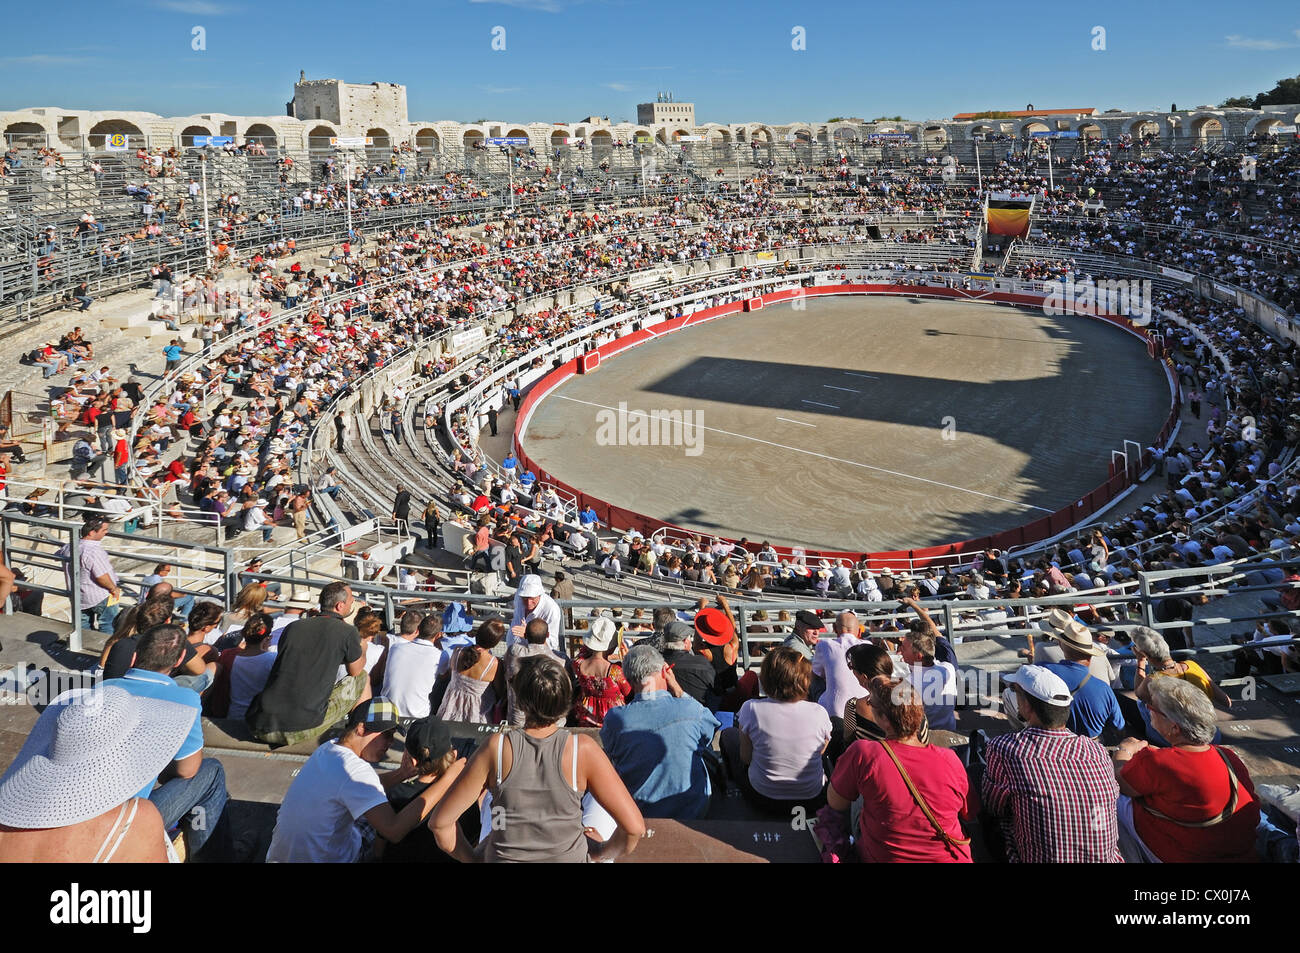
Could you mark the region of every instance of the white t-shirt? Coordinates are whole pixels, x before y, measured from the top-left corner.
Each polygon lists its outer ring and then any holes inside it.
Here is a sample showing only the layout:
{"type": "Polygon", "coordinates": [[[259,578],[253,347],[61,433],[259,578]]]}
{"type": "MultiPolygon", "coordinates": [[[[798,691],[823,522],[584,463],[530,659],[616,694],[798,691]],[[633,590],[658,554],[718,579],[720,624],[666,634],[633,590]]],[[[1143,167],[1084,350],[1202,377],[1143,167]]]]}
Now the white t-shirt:
{"type": "MultiPolygon", "coordinates": [[[[368,675],[383,655],[386,647],[373,640],[365,647],[365,655],[364,670],[368,675]]],[[[336,678],[336,683],[348,677],[346,666],[340,664],[336,678]]],[[[402,713],[405,717],[405,710],[399,709],[402,713]]]]}
{"type": "Polygon", "coordinates": [[[389,657],[386,666],[382,694],[393,702],[403,718],[425,718],[431,714],[429,697],[436,679],[440,661],[443,655],[441,648],[428,639],[415,639],[410,641],[395,637],[389,647],[389,657]]]}
{"type": "Polygon", "coordinates": [[[767,797],[780,800],[795,800],[817,796],[825,779],[820,756],[832,732],[830,718],[820,705],[807,701],[785,702],[764,698],[747,701],[741,706],[737,719],[740,729],[752,740],[753,758],[748,771],[749,780],[755,791],[767,797]]]}
{"type": "Polygon", "coordinates": [[[230,677],[230,704],[227,718],[243,719],[254,697],[263,690],[269,677],[270,672],[278,656],[273,652],[268,651],[255,656],[236,656],[233,660],[230,677]]]}
{"type": "Polygon", "coordinates": [[[358,860],[363,844],[362,835],[354,822],[373,808],[388,801],[375,768],[345,747],[331,741],[317,749],[302,767],[284,797],[266,859],[270,862],[321,863],[350,863],[358,860]]]}
{"type": "Polygon", "coordinates": [[[932,729],[956,731],[955,708],[957,697],[956,670],[950,663],[936,661],[932,666],[912,665],[910,679],[915,689],[920,692],[929,724],[932,729]]]}

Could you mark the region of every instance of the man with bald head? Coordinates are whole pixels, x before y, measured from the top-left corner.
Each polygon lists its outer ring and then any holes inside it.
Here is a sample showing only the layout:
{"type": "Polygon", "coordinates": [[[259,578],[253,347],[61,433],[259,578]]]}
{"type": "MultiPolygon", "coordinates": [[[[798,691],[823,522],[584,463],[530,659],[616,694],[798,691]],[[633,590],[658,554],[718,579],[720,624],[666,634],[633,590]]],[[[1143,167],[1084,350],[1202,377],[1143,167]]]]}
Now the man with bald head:
{"type": "Polygon", "coordinates": [[[825,689],[817,700],[832,719],[841,719],[847,702],[864,694],[863,690],[846,662],[846,652],[859,641],[861,627],[855,612],[845,610],[836,617],[832,635],[817,640],[812,665],[814,674],[825,680],[825,689]]]}

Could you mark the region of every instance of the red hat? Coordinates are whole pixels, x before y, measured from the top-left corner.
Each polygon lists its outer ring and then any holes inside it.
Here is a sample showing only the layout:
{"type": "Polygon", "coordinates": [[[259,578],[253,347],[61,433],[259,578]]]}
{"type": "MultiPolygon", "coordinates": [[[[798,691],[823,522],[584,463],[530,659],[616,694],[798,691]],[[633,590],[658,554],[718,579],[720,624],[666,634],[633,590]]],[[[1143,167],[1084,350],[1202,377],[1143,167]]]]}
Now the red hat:
{"type": "Polygon", "coordinates": [[[697,632],[706,643],[716,646],[722,646],[730,643],[735,634],[735,630],[730,617],[721,610],[713,608],[707,608],[699,611],[695,616],[694,623],[697,632]]]}

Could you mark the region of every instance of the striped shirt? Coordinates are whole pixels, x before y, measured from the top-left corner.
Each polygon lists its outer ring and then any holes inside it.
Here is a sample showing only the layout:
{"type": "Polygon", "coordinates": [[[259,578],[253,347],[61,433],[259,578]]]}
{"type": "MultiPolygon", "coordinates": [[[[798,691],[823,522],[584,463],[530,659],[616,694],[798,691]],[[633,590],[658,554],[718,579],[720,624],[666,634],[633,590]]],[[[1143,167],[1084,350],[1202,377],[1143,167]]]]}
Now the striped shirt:
{"type": "Polygon", "coordinates": [[[1021,731],[991,739],[987,746],[987,765],[982,784],[985,809],[1003,822],[1010,861],[1030,863],[1080,863],[1123,862],[1117,846],[1118,837],[1116,803],[1119,791],[1111,759],[1101,744],[1065,729],[1049,730],[1030,726],[1021,731]]]}

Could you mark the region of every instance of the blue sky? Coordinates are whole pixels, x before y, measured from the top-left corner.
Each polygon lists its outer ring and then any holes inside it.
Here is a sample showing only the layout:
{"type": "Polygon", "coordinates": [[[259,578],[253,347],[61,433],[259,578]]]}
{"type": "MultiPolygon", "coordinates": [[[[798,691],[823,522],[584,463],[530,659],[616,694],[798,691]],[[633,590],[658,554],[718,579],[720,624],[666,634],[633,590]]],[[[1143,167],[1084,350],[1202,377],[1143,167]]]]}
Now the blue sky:
{"type": "Polygon", "coordinates": [[[301,68],[311,77],[406,84],[413,120],[570,121],[593,114],[635,120],[635,105],[666,89],[696,105],[699,121],[823,121],[833,116],[943,118],[962,111],[1037,107],[1186,108],[1270,89],[1280,77],[1300,75],[1300,7],[1292,0],[1261,0],[1240,4],[1136,1],[1062,5],[1051,0],[989,4],[927,0],[905,2],[686,2],[682,0],[425,0],[274,2],[243,0],[53,0],[7,5],[0,48],[0,110],[46,105],[94,109],[141,109],[172,116],[211,111],[248,115],[281,115],[301,68]],[[206,50],[192,50],[192,27],[205,27],[206,50]],[[1105,27],[1106,51],[1092,50],[1093,27],[1105,27]],[[492,50],[493,27],[505,28],[505,51],[492,50]],[[792,29],[805,30],[806,50],[792,50],[792,29]]]}

